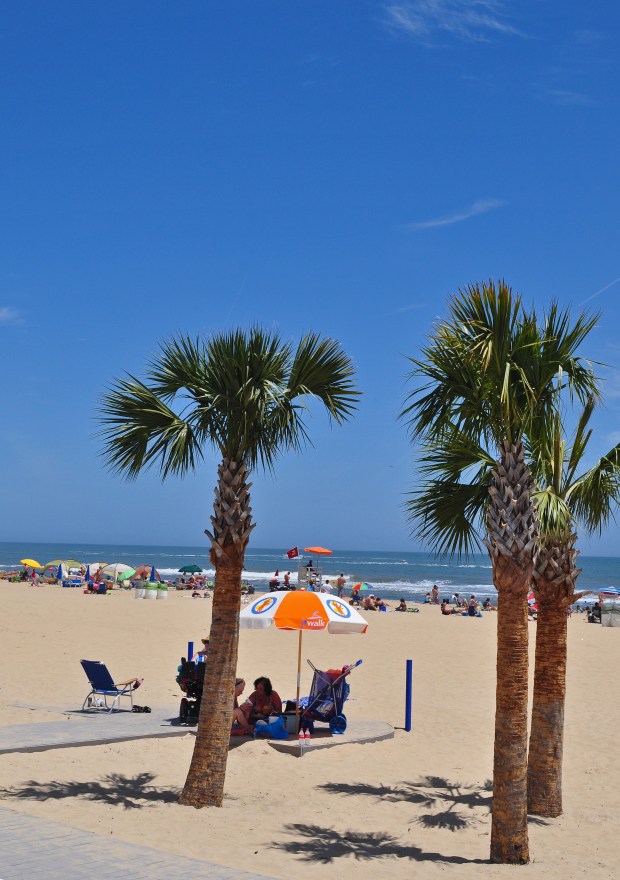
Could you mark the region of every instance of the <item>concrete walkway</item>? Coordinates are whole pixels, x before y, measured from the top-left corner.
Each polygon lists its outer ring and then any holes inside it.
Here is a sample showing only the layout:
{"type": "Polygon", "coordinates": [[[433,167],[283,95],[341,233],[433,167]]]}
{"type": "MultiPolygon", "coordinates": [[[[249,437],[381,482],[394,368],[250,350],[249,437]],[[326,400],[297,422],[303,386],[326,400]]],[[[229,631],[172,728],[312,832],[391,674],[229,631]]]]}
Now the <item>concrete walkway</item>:
{"type": "MultiPolygon", "coordinates": [[[[170,710],[156,710],[149,714],[124,711],[112,713],[103,712],[67,713],[64,720],[31,724],[22,724],[0,727],[0,754],[43,751],[53,749],[104,744],[139,739],[195,734],[196,726],[180,726],[176,717],[170,717],[170,710]]],[[[315,750],[351,744],[369,743],[394,737],[394,728],[385,722],[358,719],[350,722],[344,735],[332,736],[328,728],[317,727],[317,733],[300,748],[298,737],[291,735],[287,741],[269,740],[270,745],[276,749],[294,756],[299,756],[315,750]]]]}
{"type": "Polygon", "coordinates": [[[196,728],[180,726],[177,718],[171,718],[171,710],[155,710],[151,713],[133,713],[129,711],[110,713],[98,711],[67,713],[64,719],[59,721],[12,725],[0,727],[0,754],[7,753],[42,751],[53,748],[63,748],[116,742],[153,737],[186,735],[196,728]]]}
{"type": "Polygon", "coordinates": [[[208,880],[274,880],[266,876],[234,869],[197,859],[163,853],[150,848],[127,843],[92,833],[73,829],[51,821],[0,808],[0,880],[94,880],[119,880],[187,880],[191,878],[204,878],[208,880]]]}

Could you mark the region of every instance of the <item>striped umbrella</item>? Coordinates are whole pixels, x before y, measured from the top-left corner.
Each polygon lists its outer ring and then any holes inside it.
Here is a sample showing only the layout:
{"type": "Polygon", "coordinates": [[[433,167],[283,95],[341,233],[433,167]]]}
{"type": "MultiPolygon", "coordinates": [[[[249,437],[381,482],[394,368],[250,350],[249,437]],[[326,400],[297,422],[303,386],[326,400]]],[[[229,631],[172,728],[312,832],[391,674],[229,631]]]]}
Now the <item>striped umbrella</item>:
{"type": "Polygon", "coordinates": [[[302,591],[276,591],[256,599],[240,612],[240,626],[244,628],[259,629],[274,626],[279,629],[299,630],[297,682],[296,723],[298,718],[301,670],[302,636],[305,630],[321,631],[325,630],[334,634],[357,633],[362,634],[366,632],[368,624],[358,611],[342,601],[327,594],[302,591]]]}

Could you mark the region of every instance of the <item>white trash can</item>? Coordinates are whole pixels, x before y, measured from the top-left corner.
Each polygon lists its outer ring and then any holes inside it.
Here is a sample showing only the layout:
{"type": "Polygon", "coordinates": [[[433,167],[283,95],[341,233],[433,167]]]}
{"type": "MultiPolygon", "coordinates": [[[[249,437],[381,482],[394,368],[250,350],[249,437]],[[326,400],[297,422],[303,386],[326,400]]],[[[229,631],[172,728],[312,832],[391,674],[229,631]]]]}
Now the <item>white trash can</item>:
{"type": "Polygon", "coordinates": [[[168,598],[168,587],[164,585],[160,585],[157,590],[157,600],[164,600],[168,598]]]}
{"type": "Polygon", "coordinates": [[[136,586],[134,590],[134,595],[135,599],[140,599],[144,598],[145,590],[146,589],[142,586],[136,586]]]}
{"type": "Polygon", "coordinates": [[[612,598],[604,598],[602,606],[601,621],[603,626],[611,627],[615,626],[620,628],[620,599],[612,598]]]}
{"type": "Polygon", "coordinates": [[[150,584],[146,586],[145,594],[145,598],[151,600],[156,600],[158,595],[158,590],[156,584],[150,584]]]}

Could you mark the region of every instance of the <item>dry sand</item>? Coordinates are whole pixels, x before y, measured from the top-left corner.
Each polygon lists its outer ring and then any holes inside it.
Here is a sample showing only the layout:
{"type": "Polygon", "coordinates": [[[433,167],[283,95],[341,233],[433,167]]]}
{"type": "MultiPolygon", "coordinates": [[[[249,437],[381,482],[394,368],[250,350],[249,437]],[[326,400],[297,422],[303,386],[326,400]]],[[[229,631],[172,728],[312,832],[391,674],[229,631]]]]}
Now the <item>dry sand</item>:
{"type": "MultiPolygon", "coordinates": [[[[370,614],[367,635],[337,636],[310,632],[304,639],[304,653],[321,669],[363,658],[363,665],[352,674],[347,716],[403,724],[405,659],[414,659],[413,732],[396,731],[394,740],[365,745],[348,745],[292,758],[259,741],[236,742],[229,755],[224,808],[195,811],[174,802],[189,767],[194,735],[0,757],[0,804],[109,836],[282,878],[351,877],[434,877],[445,871],[458,878],[517,876],[556,878],[615,878],[620,860],[618,833],[620,766],[618,762],[620,630],[588,625],[581,614],[569,620],[569,663],[564,772],[564,817],[530,824],[531,865],[521,868],[488,865],[494,701],[495,615],[487,614],[483,619],[443,618],[437,608],[422,607],[419,614],[370,614]],[[43,799],[50,784],[55,796],[43,799]]],[[[37,588],[0,582],[1,717],[3,725],[64,719],[63,710],[79,708],[88,686],[78,660],[83,657],[105,660],[115,677],[145,676],[137,702],[177,711],[180,693],[173,679],[188,640],[198,641],[209,629],[211,602],[172,592],[166,602],[135,601],[129,592],[99,597],[56,587],[37,588]]],[[[239,672],[248,681],[266,673],[282,696],[294,695],[297,634],[269,630],[241,632],[239,672]]],[[[312,675],[306,666],[301,690],[307,692],[312,675]]]]}

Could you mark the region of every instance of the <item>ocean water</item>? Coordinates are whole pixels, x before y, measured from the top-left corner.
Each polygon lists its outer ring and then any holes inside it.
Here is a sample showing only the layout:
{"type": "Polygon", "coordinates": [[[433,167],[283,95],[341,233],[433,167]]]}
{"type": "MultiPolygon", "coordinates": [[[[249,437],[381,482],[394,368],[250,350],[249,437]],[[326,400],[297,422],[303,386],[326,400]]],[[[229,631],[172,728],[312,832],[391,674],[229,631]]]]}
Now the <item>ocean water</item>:
{"type": "MultiPolygon", "coordinates": [[[[441,598],[455,593],[474,594],[479,598],[496,597],[489,557],[480,555],[466,561],[441,559],[427,553],[335,550],[332,556],[313,557],[313,564],[321,566],[323,578],[335,578],[342,572],[347,579],[347,589],[362,580],[374,587],[369,591],[388,599],[404,597],[408,600],[418,600],[437,583],[441,598]]],[[[131,565],[154,564],[165,580],[177,576],[179,568],[187,564],[200,565],[209,578],[214,572],[209,560],[209,547],[84,544],[36,544],[0,543],[0,572],[20,568],[19,559],[30,557],[43,564],[53,559],[75,559],[87,564],[95,562],[121,562],[131,565]]],[[[299,560],[288,560],[284,549],[250,548],[246,552],[244,578],[260,590],[266,590],[277,569],[282,576],[287,570],[292,573],[291,581],[295,581],[299,560]]],[[[579,563],[583,571],[577,583],[578,590],[597,589],[620,585],[620,557],[580,556],[579,563]]]]}

